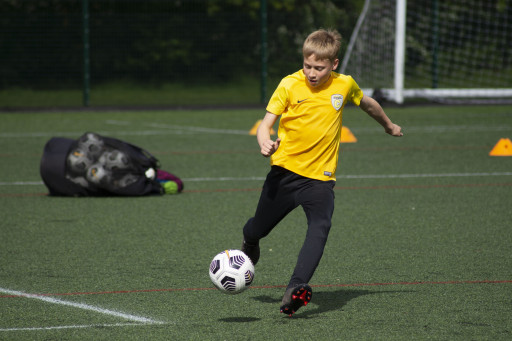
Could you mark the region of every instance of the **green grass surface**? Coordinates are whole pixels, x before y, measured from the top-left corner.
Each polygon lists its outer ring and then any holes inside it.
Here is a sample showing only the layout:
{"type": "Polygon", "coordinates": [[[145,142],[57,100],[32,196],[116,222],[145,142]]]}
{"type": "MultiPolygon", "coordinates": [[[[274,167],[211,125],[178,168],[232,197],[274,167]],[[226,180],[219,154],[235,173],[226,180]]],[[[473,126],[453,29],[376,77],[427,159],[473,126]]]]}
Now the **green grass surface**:
{"type": "Polygon", "coordinates": [[[386,113],[404,128],[404,138],[391,138],[358,108],[346,108],[344,120],[359,142],[342,145],[332,229],[324,256],[312,281],[313,297],[311,304],[297,312],[292,319],[279,313],[279,304],[305,233],[305,217],[300,207],[290,215],[261,243],[262,253],[252,288],[237,296],[223,295],[212,287],[207,273],[211,258],[224,248],[240,248],[242,224],[253,214],[269,161],[260,156],[255,138],[247,133],[255,122],[263,116],[263,110],[100,112],[63,112],[0,114],[0,227],[0,340],[413,340],[510,340],[512,336],[512,256],[510,250],[512,243],[512,157],[492,157],[487,154],[501,137],[512,138],[512,106],[441,107],[388,108],[386,113]],[[87,130],[127,140],[152,152],[166,169],[185,179],[185,190],[181,195],[137,198],[49,198],[39,175],[39,163],[45,142],[53,136],[78,137],[87,130]],[[46,295],[35,298],[20,297],[19,292],[46,295]],[[131,314],[138,321],[119,314],[131,314]]]}

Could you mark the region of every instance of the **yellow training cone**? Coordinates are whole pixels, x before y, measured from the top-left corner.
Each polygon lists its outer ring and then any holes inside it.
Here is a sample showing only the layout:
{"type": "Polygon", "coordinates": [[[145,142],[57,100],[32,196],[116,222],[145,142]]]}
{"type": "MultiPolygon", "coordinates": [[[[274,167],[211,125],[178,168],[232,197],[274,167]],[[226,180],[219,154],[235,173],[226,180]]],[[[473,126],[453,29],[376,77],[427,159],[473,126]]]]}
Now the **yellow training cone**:
{"type": "MultiPolygon", "coordinates": [[[[249,132],[250,135],[256,135],[257,131],[258,128],[262,121],[263,120],[258,120],[254,125],[252,128],[249,132]]],[[[271,128],[270,134],[273,135],[275,134],[275,131],[271,128]]]]}
{"type": "Polygon", "coordinates": [[[492,156],[512,156],[512,142],[510,139],[506,138],[501,138],[498,142],[490,152],[489,155],[492,156]]]}
{"type": "Polygon", "coordinates": [[[341,136],[340,143],[353,143],[357,142],[357,139],[350,130],[350,129],[344,126],[342,126],[341,136]]]}

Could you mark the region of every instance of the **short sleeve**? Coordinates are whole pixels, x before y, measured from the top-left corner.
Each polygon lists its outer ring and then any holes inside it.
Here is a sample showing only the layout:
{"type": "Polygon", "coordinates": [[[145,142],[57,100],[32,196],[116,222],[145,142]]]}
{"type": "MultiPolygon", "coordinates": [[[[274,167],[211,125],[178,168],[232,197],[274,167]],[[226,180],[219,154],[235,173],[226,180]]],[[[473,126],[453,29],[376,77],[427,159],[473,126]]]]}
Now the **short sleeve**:
{"type": "Polygon", "coordinates": [[[351,87],[350,92],[348,98],[349,101],[358,106],[359,106],[361,101],[363,97],[363,93],[361,89],[360,89],[358,85],[352,77],[350,77],[351,79],[351,87]]]}
{"type": "Polygon", "coordinates": [[[274,92],[270,99],[266,109],[268,113],[269,112],[276,115],[281,115],[286,109],[288,105],[289,101],[289,94],[288,90],[285,85],[285,81],[283,79],[274,92]]]}

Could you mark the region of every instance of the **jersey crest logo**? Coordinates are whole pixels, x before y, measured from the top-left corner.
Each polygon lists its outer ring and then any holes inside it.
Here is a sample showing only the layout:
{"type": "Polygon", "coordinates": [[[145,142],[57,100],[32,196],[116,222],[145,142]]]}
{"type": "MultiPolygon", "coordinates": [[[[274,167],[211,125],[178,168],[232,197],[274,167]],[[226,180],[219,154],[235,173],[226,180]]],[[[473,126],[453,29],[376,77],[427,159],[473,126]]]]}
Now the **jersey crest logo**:
{"type": "Polygon", "coordinates": [[[342,107],[343,101],[343,95],[339,94],[335,94],[331,96],[331,102],[334,109],[338,111],[342,107]]]}

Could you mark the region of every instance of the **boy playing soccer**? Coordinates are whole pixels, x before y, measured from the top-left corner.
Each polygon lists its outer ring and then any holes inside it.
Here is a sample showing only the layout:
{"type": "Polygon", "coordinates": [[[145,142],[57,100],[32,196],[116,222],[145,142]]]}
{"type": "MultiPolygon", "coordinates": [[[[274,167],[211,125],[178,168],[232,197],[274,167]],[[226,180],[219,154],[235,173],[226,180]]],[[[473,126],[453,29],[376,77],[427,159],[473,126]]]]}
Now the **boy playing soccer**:
{"type": "Polygon", "coordinates": [[[308,227],[305,240],[299,253],[297,263],[281,302],[281,312],[290,316],[312,299],[312,289],[308,284],[321,259],[331,225],[331,220],[334,208],[334,196],[335,176],[338,160],[342,122],[342,111],[348,101],[353,102],[385,128],[385,132],[393,136],[402,136],[401,127],[391,122],[379,104],[371,98],[364,95],[352,77],[334,72],[340,62],[337,58],[341,43],[341,36],[335,30],[318,30],[309,35],[303,45],[303,69],[283,78],[272,96],[266,109],[266,113],[257,131],[257,139],[262,155],[270,158],[271,169],[266,178],[254,217],[249,219],[242,230],[244,238],[242,249],[256,265],[260,257],[259,240],[265,237],[287,214],[300,205],[306,214],[308,227]],[[274,142],[270,136],[270,130],[280,115],[278,137],[274,142]]]}

